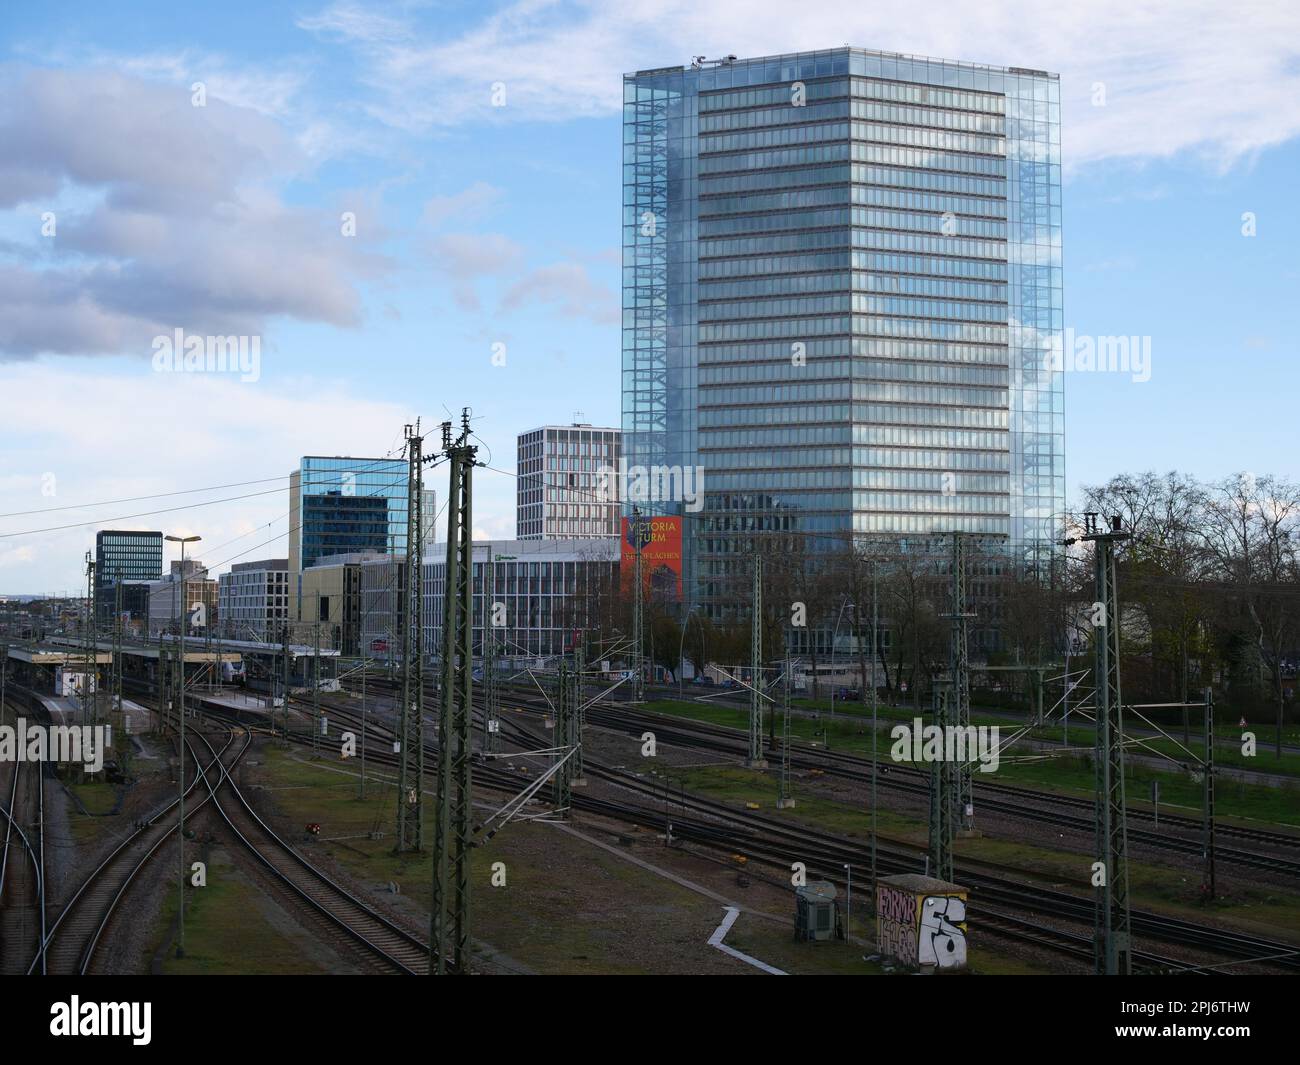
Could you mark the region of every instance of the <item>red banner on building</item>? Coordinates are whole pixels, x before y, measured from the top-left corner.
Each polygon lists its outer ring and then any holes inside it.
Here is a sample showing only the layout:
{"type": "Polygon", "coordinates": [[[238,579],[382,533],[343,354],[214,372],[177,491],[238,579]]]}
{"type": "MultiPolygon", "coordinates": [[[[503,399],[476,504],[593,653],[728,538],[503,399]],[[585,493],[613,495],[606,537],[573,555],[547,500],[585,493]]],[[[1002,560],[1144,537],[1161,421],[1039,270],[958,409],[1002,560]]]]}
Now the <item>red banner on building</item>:
{"type": "MultiPolygon", "coordinates": [[[[641,527],[641,569],[646,594],[658,599],[680,599],[682,594],[683,566],[683,545],[682,517],[641,517],[638,522],[641,527]]],[[[630,594],[632,587],[631,581],[636,569],[636,546],[630,517],[622,517],[622,525],[620,571],[624,591],[630,594]]]]}

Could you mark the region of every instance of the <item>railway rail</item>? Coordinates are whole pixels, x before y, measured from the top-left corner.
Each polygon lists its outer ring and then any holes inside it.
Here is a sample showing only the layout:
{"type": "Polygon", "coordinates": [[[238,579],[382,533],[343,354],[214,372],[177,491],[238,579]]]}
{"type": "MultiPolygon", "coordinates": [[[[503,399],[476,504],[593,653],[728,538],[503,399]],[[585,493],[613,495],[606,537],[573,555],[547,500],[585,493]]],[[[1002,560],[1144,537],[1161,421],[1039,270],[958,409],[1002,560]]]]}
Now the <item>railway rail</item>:
{"type": "Polygon", "coordinates": [[[41,973],[45,972],[46,896],[44,773],[42,765],[17,760],[13,762],[7,802],[0,810],[4,830],[3,849],[0,853],[0,973],[22,974],[31,958],[41,973]]]}
{"type": "MultiPolygon", "coordinates": [[[[685,804],[713,820],[672,817],[673,833],[679,840],[690,836],[703,845],[752,857],[787,870],[792,860],[803,860],[835,879],[846,863],[865,869],[871,860],[865,842],[846,840],[802,826],[793,827],[752,811],[742,810],[687,794],[685,804]]],[[[971,908],[976,912],[991,903],[1003,917],[1023,924],[1014,934],[1053,938],[1038,925],[1026,925],[1023,918],[1003,912],[1007,909],[1090,925],[1093,917],[1093,898],[1011,881],[975,868],[992,868],[991,863],[960,862],[961,881],[971,889],[971,908]]],[[[1133,931],[1155,940],[1246,962],[1270,957],[1269,965],[1300,972],[1300,947],[1248,934],[1206,926],[1146,911],[1133,910],[1133,931]]],[[[649,827],[664,825],[664,810],[575,793],[574,808],[649,827]]],[[[597,763],[584,758],[585,772],[659,802],[663,791],[630,774],[597,763]]],[[[920,855],[877,846],[877,869],[886,873],[918,872],[920,855]]],[[[1134,953],[1139,965],[1164,972],[1190,967],[1185,963],[1146,951],[1134,953]]],[[[519,739],[527,750],[550,744],[525,729],[519,739]]],[[[379,720],[371,716],[366,724],[376,738],[392,732],[379,720]]],[[[1069,953],[1079,956],[1079,936],[1062,933],[1070,942],[1057,941],[1069,953]]],[[[331,701],[330,714],[345,722],[354,710],[331,701]]],[[[545,700],[516,699],[542,709],[545,700]]],[[[384,752],[374,752],[370,759],[385,762],[384,752]]],[[[507,731],[519,729],[511,721],[507,731]]]]}
{"type": "MultiPolygon", "coordinates": [[[[426,972],[430,954],[429,945],[365,903],[324,873],[274,832],[252,807],[230,772],[252,742],[253,730],[239,725],[231,733],[242,732],[243,742],[238,754],[229,763],[215,758],[213,764],[214,779],[207,780],[215,810],[233,836],[277,884],[365,954],[380,970],[408,976],[426,972]]],[[[211,741],[202,730],[195,730],[200,742],[213,752],[211,741]]]]}

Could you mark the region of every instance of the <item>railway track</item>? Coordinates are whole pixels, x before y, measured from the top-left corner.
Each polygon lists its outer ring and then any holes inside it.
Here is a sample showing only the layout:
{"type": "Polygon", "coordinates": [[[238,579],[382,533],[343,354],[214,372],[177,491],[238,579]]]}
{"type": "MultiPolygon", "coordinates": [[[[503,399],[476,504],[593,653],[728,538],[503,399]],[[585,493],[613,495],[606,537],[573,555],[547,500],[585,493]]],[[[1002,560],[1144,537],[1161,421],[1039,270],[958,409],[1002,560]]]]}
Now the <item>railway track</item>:
{"type": "MultiPolygon", "coordinates": [[[[637,737],[649,727],[661,742],[742,757],[747,749],[747,738],[734,729],[692,722],[647,711],[634,711],[597,704],[587,710],[587,722],[637,737]]],[[[1011,785],[977,783],[974,788],[977,809],[1088,833],[1095,830],[1092,799],[1076,796],[1063,796],[1011,785]]],[[[791,768],[820,770],[826,775],[864,785],[871,783],[872,760],[835,752],[810,753],[792,746],[791,768]]],[[[1219,845],[1215,848],[1216,860],[1300,879],[1300,859],[1277,853],[1264,853],[1219,845]]],[[[890,763],[883,766],[877,779],[878,787],[928,797],[929,789],[928,773],[890,763]]],[[[1129,826],[1129,842],[1194,856],[1203,854],[1202,840],[1129,826]]],[[[1216,824],[1216,835],[1256,842],[1281,849],[1300,848],[1300,837],[1263,830],[1216,824]]],[[[1174,815],[1161,819],[1169,828],[1200,833],[1201,822],[1174,815]]],[[[1149,812],[1129,810],[1130,820],[1151,822],[1149,812]]]]}
{"type": "MultiPolygon", "coordinates": [[[[214,800],[213,808],[234,838],[247,851],[276,884],[326,924],[336,935],[361,952],[381,971],[412,976],[428,971],[429,945],[378,912],[334,881],[276,834],[254,810],[230,772],[253,739],[253,731],[240,725],[244,738],[237,756],[228,760],[214,759],[207,783],[214,800]]],[[[213,752],[212,743],[202,730],[195,730],[200,742],[213,752]]]]}
{"type": "MultiPolygon", "coordinates": [[[[994,810],[1002,815],[1056,824],[1060,827],[1093,830],[1093,800],[1087,796],[1064,795],[1035,788],[983,781],[977,773],[973,781],[977,810],[994,810]],[[1071,816],[1062,810],[1078,811],[1081,816],[1071,816]]],[[[586,711],[587,721],[622,731],[635,730],[637,735],[650,723],[661,738],[671,732],[682,746],[708,746],[705,740],[715,741],[711,749],[744,756],[748,737],[737,729],[600,701],[586,711]]],[[[1216,846],[1216,858],[1253,868],[1278,871],[1291,876],[1300,876],[1300,861],[1277,853],[1290,850],[1300,855],[1300,835],[1216,821],[1216,837],[1263,845],[1275,853],[1269,854],[1216,846]]],[[[792,743],[791,767],[820,770],[827,774],[860,783],[870,781],[873,762],[868,756],[817,748],[792,743]]],[[[1130,840],[1188,854],[1201,853],[1201,819],[1168,813],[1160,815],[1159,823],[1165,829],[1189,834],[1183,838],[1130,827],[1130,840]]],[[[883,763],[877,786],[919,794],[929,794],[929,772],[898,764],[883,763]]],[[[1130,824],[1155,825],[1154,812],[1132,805],[1127,812],[1130,824]]],[[[513,698],[536,702],[536,691],[510,691],[513,698]]],[[[382,689],[390,686],[386,678],[370,678],[370,684],[382,689]]]]}
{"type": "MultiPolygon", "coordinates": [[[[111,922],[120,914],[120,907],[128,889],[148,863],[177,831],[177,825],[168,816],[178,805],[180,799],[173,799],[136,827],[81,883],[48,927],[44,952],[45,972],[52,974],[85,974],[92,971],[111,922]]],[[[196,791],[200,796],[186,817],[197,814],[210,797],[206,787],[200,787],[206,771],[195,758],[196,769],[185,792],[187,801],[196,791]]],[[[38,973],[38,956],[27,970],[28,974],[38,973]]]]}
{"type": "MultiPolygon", "coordinates": [[[[727,853],[740,854],[787,871],[795,859],[821,870],[828,879],[838,880],[845,864],[866,869],[871,859],[865,842],[844,839],[688,794],[683,798],[688,807],[711,820],[673,815],[673,834],[727,853]]],[[[1079,958],[1085,936],[1047,928],[1043,923],[1004,912],[1009,910],[1092,926],[1093,898],[1016,882],[975,869],[992,867],[990,863],[963,862],[959,865],[961,882],[971,889],[971,907],[977,915],[990,905],[999,916],[992,923],[1017,938],[1055,941],[1062,951],[1079,958]]],[[[1294,945],[1202,925],[1141,910],[1132,911],[1133,932],[1147,938],[1237,960],[1277,958],[1269,964],[1300,972],[1300,950],[1294,945]]],[[[654,829],[664,827],[666,812],[659,806],[650,807],[574,793],[573,808],[654,829]]],[[[586,772],[659,803],[663,794],[653,785],[588,758],[584,760],[586,772]]],[[[885,874],[918,872],[922,861],[921,855],[877,846],[877,869],[885,874]]],[[[1186,963],[1147,951],[1133,952],[1138,966],[1154,971],[1170,971],[1189,967],[1186,963]]],[[[518,734],[527,750],[549,746],[549,742],[509,721],[505,728],[518,734]]],[[[355,712],[351,708],[330,702],[330,715],[347,722],[355,712]]],[[[376,738],[392,732],[372,716],[366,724],[376,738]]],[[[392,760],[382,752],[371,752],[370,759],[384,764],[392,760]]],[[[518,788],[518,779],[507,776],[504,786],[518,788]]],[[[484,771],[476,766],[476,780],[484,771]]]]}
{"type": "Polygon", "coordinates": [[[3,849],[0,853],[0,974],[22,974],[30,963],[36,964],[39,972],[45,972],[44,944],[46,931],[44,788],[43,766],[22,761],[14,761],[7,801],[0,811],[4,830],[3,849]]]}

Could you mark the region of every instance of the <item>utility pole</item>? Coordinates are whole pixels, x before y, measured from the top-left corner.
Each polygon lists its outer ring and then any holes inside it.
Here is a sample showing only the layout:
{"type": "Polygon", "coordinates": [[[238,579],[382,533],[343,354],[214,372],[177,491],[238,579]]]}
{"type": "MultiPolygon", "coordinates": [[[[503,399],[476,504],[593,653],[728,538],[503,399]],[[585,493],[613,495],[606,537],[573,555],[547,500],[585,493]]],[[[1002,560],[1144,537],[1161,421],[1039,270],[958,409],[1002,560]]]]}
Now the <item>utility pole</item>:
{"type": "Polygon", "coordinates": [[[450,462],[447,551],[442,642],[442,675],[437,802],[438,815],[435,841],[431,949],[431,972],[446,974],[450,955],[458,973],[467,974],[469,965],[470,906],[469,857],[471,845],[472,786],[470,733],[472,713],[472,474],[478,449],[470,444],[469,408],[463,410],[460,436],[453,445],[450,422],[442,423],[443,449],[450,462]]]}
{"type": "MultiPolygon", "coordinates": [[[[968,621],[978,615],[966,611],[966,555],[963,534],[954,531],[951,564],[951,613],[940,616],[951,619],[950,654],[950,684],[948,716],[964,735],[969,735],[970,717],[969,663],[968,648],[968,621]]],[[[962,819],[963,827],[970,829],[973,816],[972,765],[968,758],[956,767],[955,786],[951,795],[956,815],[962,819]]]]}
{"type": "MultiPolygon", "coordinates": [[[[178,845],[180,878],[178,885],[178,941],[176,952],[178,958],[184,957],[185,947],[185,892],[186,872],[184,846],[185,840],[184,798],[185,794],[185,685],[184,670],[186,625],[187,613],[178,613],[179,632],[177,661],[178,665],[177,691],[179,732],[178,749],[178,845]]],[[[195,535],[187,537],[166,536],[165,540],[180,543],[180,604],[182,611],[186,610],[185,598],[187,589],[185,562],[185,548],[188,543],[197,542],[202,537],[195,535]]]]}
{"type": "Polygon", "coordinates": [[[368,656],[363,652],[361,658],[361,706],[362,728],[360,762],[359,799],[365,801],[366,764],[367,724],[367,705],[366,692],[369,661],[368,656]]]}
{"type": "Polygon", "coordinates": [[[795,800],[792,793],[790,774],[791,719],[790,690],[790,678],[791,662],[788,653],[785,659],[783,694],[783,716],[781,764],[778,780],[778,809],[787,809],[795,806],[795,800]]]}
{"type": "Polygon", "coordinates": [[[756,548],[753,558],[753,579],[751,631],[751,681],[749,727],[749,748],[747,766],[751,768],[766,768],[767,764],[762,752],[762,707],[760,690],[762,667],[762,559],[756,548]]]}
{"type": "MultiPolygon", "coordinates": [[[[95,585],[95,564],[88,550],[85,556],[87,579],[87,591],[85,625],[82,635],[85,649],[85,663],[81,687],[81,713],[83,726],[92,724],[97,716],[97,656],[95,614],[98,606],[95,585]]],[[[84,769],[78,772],[84,775],[84,769]]]]}
{"type": "Polygon", "coordinates": [[[495,668],[496,646],[495,619],[495,557],[489,544],[482,574],[482,604],[482,645],[484,700],[484,713],[481,745],[483,752],[495,752],[499,746],[499,693],[496,682],[495,668]]]}
{"type": "Polygon", "coordinates": [[[289,735],[289,698],[291,667],[291,658],[289,638],[290,629],[287,618],[282,627],[283,646],[282,710],[283,708],[284,738],[287,744],[289,735]]]}
{"type": "Polygon", "coordinates": [[[574,750],[570,763],[572,767],[570,775],[572,786],[586,786],[585,771],[583,756],[583,733],[585,713],[583,706],[585,656],[579,640],[575,634],[574,657],[574,669],[572,681],[573,713],[572,733],[574,750]]]}
{"type": "Polygon", "coordinates": [[[165,726],[170,716],[171,706],[171,694],[169,690],[171,675],[171,669],[164,646],[163,634],[160,630],[158,637],[158,663],[156,675],[158,694],[158,711],[156,721],[157,727],[156,734],[162,734],[165,730],[165,726]]]}
{"type": "MultiPolygon", "coordinates": [[[[953,881],[953,858],[952,851],[954,812],[952,793],[955,786],[956,765],[944,757],[945,751],[941,751],[940,756],[931,763],[930,811],[929,818],[929,842],[931,875],[948,882],[953,881]]],[[[934,724],[946,745],[949,721],[949,691],[945,690],[939,679],[935,678],[932,691],[934,724]]]]}
{"type": "Polygon", "coordinates": [[[558,669],[554,746],[557,750],[556,757],[564,760],[557,770],[553,778],[554,805],[558,816],[567,819],[572,799],[572,755],[567,753],[574,745],[576,706],[573,674],[567,662],[561,658],[558,669]]]}
{"type": "Polygon", "coordinates": [[[644,531],[639,508],[633,505],[631,527],[634,543],[635,570],[634,583],[633,635],[632,633],[634,675],[633,702],[641,702],[644,698],[642,657],[644,638],[643,624],[644,594],[642,568],[642,554],[644,531]]]}
{"type": "Polygon", "coordinates": [[[1214,750],[1213,691],[1208,684],[1204,691],[1204,732],[1205,750],[1203,810],[1203,828],[1206,901],[1212,903],[1216,895],[1215,846],[1215,792],[1214,777],[1215,773],[1214,750]]]}
{"type": "Polygon", "coordinates": [[[876,680],[876,672],[879,655],[878,632],[877,561],[874,557],[871,561],[872,600],[872,653],[871,676],[872,736],[871,811],[870,862],[871,888],[871,913],[876,914],[877,880],[877,803],[878,747],[877,719],[878,707],[878,686],[876,680]]]}
{"type": "MultiPolygon", "coordinates": [[[[318,752],[320,735],[320,707],[319,700],[320,686],[320,625],[318,620],[314,625],[313,688],[313,705],[312,748],[314,754],[318,752]]],[[[319,614],[319,600],[317,610],[319,614]]]]}
{"type": "Polygon", "coordinates": [[[1096,614],[1099,621],[1094,630],[1095,658],[1095,694],[1096,838],[1094,951],[1097,975],[1131,975],[1131,921],[1128,888],[1126,802],[1123,743],[1123,722],[1120,674],[1120,616],[1116,579],[1115,544],[1130,539],[1132,534],[1122,530],[1120,517],[1112,518],[1110,532],[1098,531],[1095,513],[1085,514],[1086,532],[1080,539],[1094,543],[1096,614]]]}
{"type": "MultiPolygon", "coordinates": [[[[408,466],[406,561],[407,578],[400,613],[402,624],[402,699],[399,712],[398,735],[399,751],[396,850],[400,852],[423,850],[423,773],[424,767],[423,724],[422,557],[422,500],[423,442],[418,423],[404,427],[408,466]]],[[[445,748],[447,735],[444,731],[441,740],[445,748]]]]}
{"type": "Polygon", "coordinates": [[[126,714],[123,704],[122,648],[123,636],[122,630],[123,590],[120,568],[115,573],[114,602],[114,615],[112,643],[112,680],[113,720],[119,730],[119,738],[120,752],[118,760],[120,770],[124,776],[129,772],[131,757],[131,747],[126,728],[126,714]]]}

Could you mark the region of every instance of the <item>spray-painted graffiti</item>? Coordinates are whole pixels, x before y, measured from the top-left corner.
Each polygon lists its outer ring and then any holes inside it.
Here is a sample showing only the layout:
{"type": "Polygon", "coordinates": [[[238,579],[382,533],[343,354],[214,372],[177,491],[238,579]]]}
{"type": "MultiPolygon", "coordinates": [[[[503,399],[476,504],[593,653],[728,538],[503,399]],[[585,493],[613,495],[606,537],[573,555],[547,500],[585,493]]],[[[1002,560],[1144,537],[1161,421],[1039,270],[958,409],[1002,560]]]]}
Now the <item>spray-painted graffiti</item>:
{"type": "Polygon", "coordinates": [[[966,903],[960,896],[924,896],[920,909],[920,931],[917,954],[920,965],[934,965],[941,969],[962,969],[966,963],[965,919],[966,915],[966,903]]]}
{"type": "Polygon", "coordinates": [[[959,894],[929,894],[917,889],[881,883],[877,885],[878,947],[881,954],[909,968],[932,967],[942,970],[962,969],[966,964],[966,899],[959,894]]]}
{"type": "Polygon", "coordinates": [[[918,932],[917,925],[917,901],[914,893],[883,884],[878,884],[878,949],[886,956],[913,967],[917,965],[918,932]]]}

